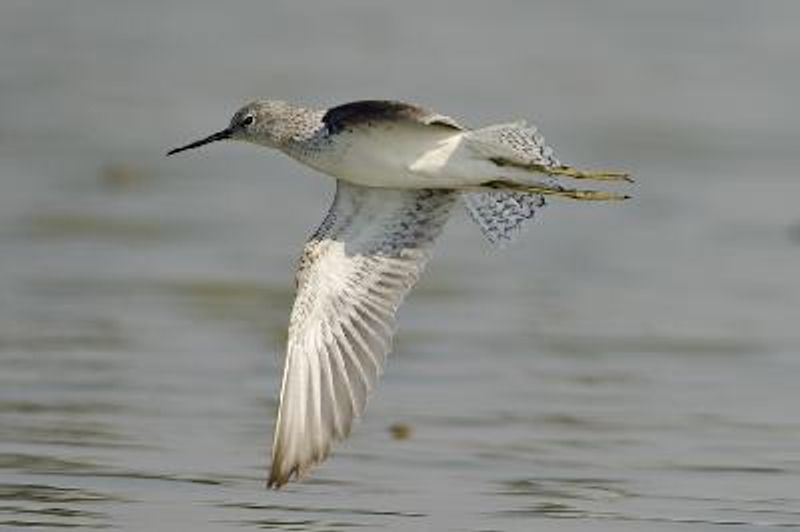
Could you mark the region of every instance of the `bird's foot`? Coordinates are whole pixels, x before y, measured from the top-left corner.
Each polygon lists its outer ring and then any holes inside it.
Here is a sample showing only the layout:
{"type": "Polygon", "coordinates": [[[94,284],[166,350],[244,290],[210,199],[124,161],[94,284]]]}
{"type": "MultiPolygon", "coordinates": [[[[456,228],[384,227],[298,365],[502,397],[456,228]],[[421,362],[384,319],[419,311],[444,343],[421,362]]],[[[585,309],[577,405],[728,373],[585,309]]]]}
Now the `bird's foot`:
{"type": "Polygon", "coordinates": [[[543,173],[552,176],[563,176],[575,179],[582,179],[602,181],[621,181],[633,183],[634,181],[628,172],[611,170],[582,170],[566,165],[553,166],[537,165],[541,167],[535,169],[543,173]]]}

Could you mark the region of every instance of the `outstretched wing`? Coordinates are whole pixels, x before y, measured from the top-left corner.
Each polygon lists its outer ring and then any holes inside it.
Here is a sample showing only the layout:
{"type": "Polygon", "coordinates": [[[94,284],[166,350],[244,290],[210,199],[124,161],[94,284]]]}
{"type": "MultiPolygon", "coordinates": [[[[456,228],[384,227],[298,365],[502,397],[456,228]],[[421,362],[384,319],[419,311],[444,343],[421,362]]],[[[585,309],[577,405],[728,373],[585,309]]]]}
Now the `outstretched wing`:
{"type": "Polygon", "coordinates": [[[362,187],[338,181],[336,195],[329,212],[319,228],[306,244],[297,273],[298,290],[291,318],[273,446],[269,487],[279,487],[292,478],[301,476],[313,465],[325,459],[333,442],[349,435],[353,419],[363,412],[369,394],[375,386],[390,348],[395,313],[409,289],[414,285],[430,255],[432,248],[458,197],[458,192],[439,190],[406,190],[362,187]]]}
{"type": "Polygon", "coordinates": [[[431,126],[437,126],[453,130],[464,130],[453,118],[436,113],[419,106],[398,101],[384,100],[366,100],[348,103],[329,109],[322,119],[332,133],[338,133],[344,129],[376,124],[384,121],[389,122],[403,121],[431,126]]]}

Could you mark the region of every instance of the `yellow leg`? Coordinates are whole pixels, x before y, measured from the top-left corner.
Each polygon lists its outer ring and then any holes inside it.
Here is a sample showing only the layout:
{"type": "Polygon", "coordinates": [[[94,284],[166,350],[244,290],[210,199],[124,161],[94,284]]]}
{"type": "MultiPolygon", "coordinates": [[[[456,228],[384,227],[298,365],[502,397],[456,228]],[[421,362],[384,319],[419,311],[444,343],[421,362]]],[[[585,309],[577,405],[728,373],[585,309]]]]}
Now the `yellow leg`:
{"type": "Polygon", "coordinates": [[[564,176],[576,179],[585,179],[603,181],[625,181],[633,184],[634,181],[627,172],[617,171],[608,171],[602,170],[598,171],[590,170],[580,170],[567,165],[555,166],[551,167],[537,164],[531,164],[530,168],[545,174],[553,176],[564,176]]]}
{"type": "Polygon", "coordinates": [[[541,184],[532,185],[515,183],[502,181],[493,181],[484,185],[496,189],[503,189],[536,194],[560,196],[583,201],[612,201],[629,199],[631,196],[615,193],[602,191],[578,189],[572,189],[541,184]]]}

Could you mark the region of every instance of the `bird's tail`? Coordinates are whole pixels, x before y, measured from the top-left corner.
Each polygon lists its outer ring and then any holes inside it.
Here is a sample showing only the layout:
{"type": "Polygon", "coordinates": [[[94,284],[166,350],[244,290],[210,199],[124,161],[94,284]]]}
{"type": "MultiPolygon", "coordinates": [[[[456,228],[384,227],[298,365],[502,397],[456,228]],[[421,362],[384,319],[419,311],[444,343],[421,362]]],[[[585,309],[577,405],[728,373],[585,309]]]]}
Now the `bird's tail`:
{"type": "Polygon", "coordinates": [[[627,173],[614,171],[584,171],[561,163],[535,126],[523,122],[489,126],[468,132],[465,136],[466,145],[476,156],[490,163],[494,168],[498,177],[484,183],[475,190],[464,193],[463,198],[467,211],[491,243],[502,245],[511,241],[545,204],[545,196],[557,196],[580,200],[606,201],[627,199],[627,195],[609,192],[574,188],[563,184],[559,178],[569,178],[578,180],[623,181],[633,182],[627,173]]]}
{"type": "Polygon", "coordinates": [[[520,192],[494,190],[490,191],[466,192],[462,196],[465,208],[472,219],[479,227],[484,236],[490,243],[501,247],[513,241],[527,225],[528,221],[533,219],[536,213],[545,206],[545,199],[542,195],[520,192]]]}
{"type": "Polygon", "coordinates": [[[527,124],[524,120],[511,123],[494,125],[470,131],[465,136],[465,140],[470,149],[477,154],[489,160],[496,159],[510,164],[514,163],[519,164],[536,163],[547,166],[557,166],[561,164],[556,157],[552,148],[547,145],[543,137],[536,126],[527,124]]]}
{"type": "Polygon", "coordinates": [[[561,184],[557,178],[569,178],[578,180],[619,181],[633,182],[628,173],[619,171],[595,170],[581,170],[560,162],[535,126],[530,126],[523,122],[495,125],[469,132],[465,139],[468,147],[477,155],[489,161],[496,166],[499,179],[490,181],[484,184],[486,188],[509,190],[526,193],[561,196],[581,200],[611,200],[626,199],[627,195],[599,191],[575,189],[561,184]]]}

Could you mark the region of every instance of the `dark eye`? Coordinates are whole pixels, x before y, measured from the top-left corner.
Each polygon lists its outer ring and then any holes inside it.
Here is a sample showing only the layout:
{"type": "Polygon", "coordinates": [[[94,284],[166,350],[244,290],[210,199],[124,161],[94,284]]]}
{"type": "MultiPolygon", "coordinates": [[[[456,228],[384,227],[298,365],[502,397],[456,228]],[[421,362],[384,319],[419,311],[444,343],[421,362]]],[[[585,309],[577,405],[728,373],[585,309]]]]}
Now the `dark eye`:
{"type": "Polygon", "coordinates": [[[253,124],[254,120],[254,116],[252,115],[248,115],[242,120],[241,124],[244,126],[249,126],[253,124]]]}

